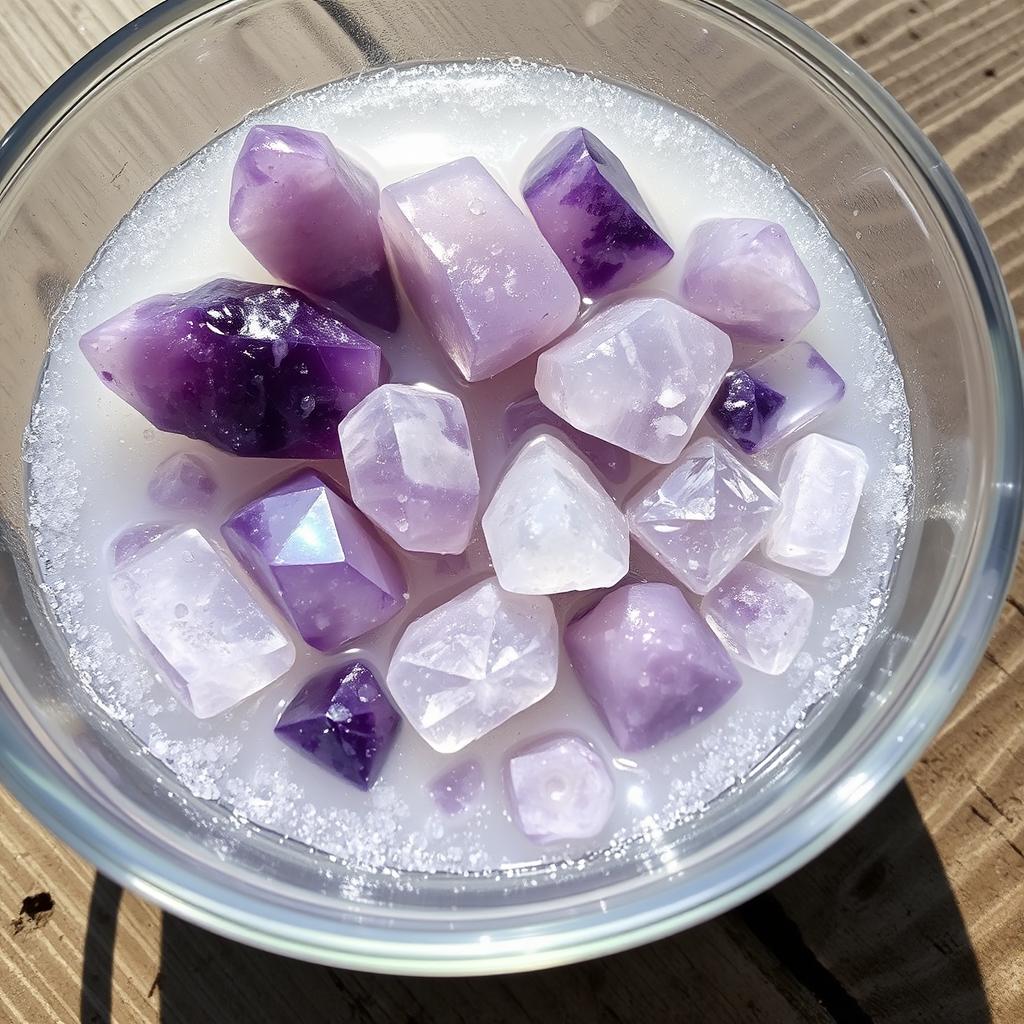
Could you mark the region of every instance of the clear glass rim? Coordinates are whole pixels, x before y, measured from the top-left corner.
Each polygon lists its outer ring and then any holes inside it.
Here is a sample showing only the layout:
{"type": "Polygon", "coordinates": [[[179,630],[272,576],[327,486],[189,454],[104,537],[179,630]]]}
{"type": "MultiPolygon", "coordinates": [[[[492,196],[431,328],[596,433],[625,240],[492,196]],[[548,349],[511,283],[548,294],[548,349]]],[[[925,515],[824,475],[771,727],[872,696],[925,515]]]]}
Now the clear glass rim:
{"type": "MultiPolygon", "coordinates": [[[[975,215],[947,165],[893,98],[851,59],[798,19],[765,0],[697,0],[707,6],[751,23],[777,42],[796,48],[818,73],[838,82],[919,171],[965,259],[985,312],[994,370],[999,431],[991,460],[988,495],[972,541],[968,572],[932,649],[926,652],[915,686],[873,736],[870,748],[840,773],[824,777],[828,764],[808,773],[800,805],[777,830],[765,832],[750,848],[731,854],[699,897],[675,891],[671,877],[639,891],[615,912],[591,911],[568,919],[556,932],[461,935],[445,927],[441,914],[435,928],[370,925],[348,931],[314,927],[302,913],[266,912],[244,891],[230,891],[183,869],[174,857],[140,840],[102,805],[58,771],[41,743],[18,726],[18,708],[0,699],[0,780],[48,829],[110,877],[174,914],[232,939],[292,957],[355,969],[421,975],[487,974],[547,967],[621,951],[701,923],[760,893],[808,862],[867,814],[904,775],[947,718],[981,658],[1010,581],[1021,530],[1024,469],[1024,386],[1015,320],[998,267],[975,215]]],[[[0,201],[30,155],[98,83],[163,36],[212,11],[237,5],[242,0],[166,0],[97,46],[52,85],[17,121],[0,143],[0,201]]],[[[0,672],[14,676],[7,658],[0,650],[0,672]]]]}

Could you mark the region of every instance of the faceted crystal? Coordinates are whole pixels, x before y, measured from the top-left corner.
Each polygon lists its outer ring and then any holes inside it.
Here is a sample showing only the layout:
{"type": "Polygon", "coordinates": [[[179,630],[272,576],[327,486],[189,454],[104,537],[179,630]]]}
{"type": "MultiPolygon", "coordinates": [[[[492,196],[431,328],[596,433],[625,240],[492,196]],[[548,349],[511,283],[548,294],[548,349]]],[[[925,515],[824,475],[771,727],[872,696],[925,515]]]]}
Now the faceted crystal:
{"type": "Polygon", "coordinates": [[[516,822],[525,835],[535,842],[543,844],[575,839],[587,839],[598,835],[607,825],[614,807],[614,785],[607,768],[599,756],[583,738],[570,734],[558,734],[536,742],[511,755],[508,760],[506,776],[510,805],[516,822]]]}
{"type": "Polygon", "coordinates": [[[580,127],[558,134],[530,165],[523,179],[523,195],[541,231],[584,294],[596,298],[645,279],[670,261],[674,252],[654,225],[654,220],[636,186],[618,157],[590,132],[580,127]]]}
{"type": "Polygon", "coordinates": [[[289,126],[259,125],[252,128],[244,142],[233,172],[229,221],[232,232],[273,276],[319,299],[334,303],[361,319],[389,331],[396,329],[399,317],[396,295],[386,257],[379,221],[379,189],[369,172],[339,153],[326,135],[289,126]]]}
{"type": "Polygon", "coordinates": [[[188,528],[159,535],[121,562],[111,577],[112,602],[116,612],[183,704],[200,719],[220,714],[282,676],[295,662],[295,650],[198,530],[188,528]]]}
{"type": "Polygon", "coordinates": [[[136,304],[85,334],[80,343],[83,353],[107,387],[142,414],[158,429],[191,437],[237,455],[288,458],[327,458],[339,455],[337,427],[343,416],[380,383],[381,356],[379,348],[298,292],[286,288],[221,279],[183,294],[155,296],[136,304]]]}
{"type": "Polygon", "coordinates": [[[569,659],[587,695],[601,715],[617,745],[625,752],[645,749],[705,719],[725,703],[740,687],[740,677],[722,645],[674,585],[647,583],[621,587],[602,599],[593,609],[567,626],[564,638],[569,659]]]}
{"type": "Polygon", "coordinates": [[[319,763],[364,790],[373,785],[393,744],[401,719],[382,690],[371,668],[362,661],[354,661],[320,673],[307,682],[282,713],[275,727],[275,734],[306,757],[319,763]]]}
{"type": "Polygon", "coordinates": [[[580,430],[653,461],[666,464],[677,459],[716,392],[732,360],[732,347],[727,334],[668,299],[655,297],[626,300],[589,319],[539,357],[535,385],[543,403],[580,430]]]}
{"type": "Polygon", "coordinates": [[[867,475],[868,463],[864,452],[857,447],[817,434],[810,434],[793,444],[784,457],[780,472],[780,490],[782,509],[764,544],[765,554],[775,562],[819,576],[830,576],[839,566],[845,555],[867,475]]]}
{"type": "Polygon", "coordinates": [[[525,597],[504,592],[492,578],[479,584],[413,622],[404,633],[393,656],[387,682],[392,697],[406,719],[434,749],[446,754],[456,752],[546,696],[554,687],[558,666],[559,640],[552,602],[546,597],[525,597]]]}
{"type": "Polygon", "coordinates": [[[719,218],[704,222],[694,230],[686,250],[681,288],[682,303],[689,309],[720,327],[736,342],[781,346],[793,341],[818,312],[820,305],[817,289],[797,254],[785,229],[779,224],[764,220],[741,218],[719,218]]]}
{"type": "Polygon", "coordinates": [[[319,651],[332,652],[396,615],[406,603],[405,582],[401,569],[361,515],[319,474],[306,468],[236,512],[221,528],[226,542],[258,584],[290,620],[306,642],[319,651]]]}
{"type": "Polygon", "coordinates": [[[729,652],[737,661],[770,675],[783,674],[804,646],[811,626],[814,608],[813,599],[804,589],[785,576],[749,562],[742,562],[701,602],[701,614],[729,652]]]}
{"type": "Polygon", "coordinates": [[[639,543],[695,593],[706,594],[764,537],[779,510],[779,499],[765,484],[741,464],[720,442],[704,437],[688,447],[677,464],[634,497],[627,508],[628,527],[639,543]]]}
{"type": "Polygon", "coordinates": [[[430,784],[430,793],[435,803],[442,812],[450,816],[461,813],[476,800],[483,787],[482,767],[479,761],[471,760],[461,763],[441,774],[430,784]]]}
{"type": "Polygon", "coordinates": [[[842,399],[845,392],[844,380],[809,343],[800,341],[769,355],[746,368],[729,372],[710,408],[710,417],[743,452],[753,453],[774,445],[799,430],[842,399]]]}
{"type": "Polygon", "coordinates": [[[587,464],[558,439],[543,434],[526,444],[506,471],[482,519],[483,530],[497,577],[504,589],[521,594],[551,594],[609,586],[619,581],[629,569],[629,537],[625,519],[587,464]]]}
{"type": "Polygon", "coordinates": [[[458,397],[431,388],[389,384],[375,390],[347,416],[340,429],[341,446],[354,504],[405,550],[455,554],[465,551],[473,529],[479,497],[479,482],[466,415],[458,397]]]}
{"type": "Polygon", "coordinates": [[[467,157],[384,188],[381,194],[381,217],[388,245],[412,306],[466,379],[473,382],[495,375],[551,342],[573,322],[579,311],[580,295],[568,274],[533,223],[475,158],[467,157]]]}
{"type": "Polygon", "coordinates": [[[187,453],[177,453],[162,462],[156,469],[148,485],[148,495],[154,503],[164,508],[194,511],[204,511],[208,509],[218,488],[208,464],[200,457],[187,453]]]}

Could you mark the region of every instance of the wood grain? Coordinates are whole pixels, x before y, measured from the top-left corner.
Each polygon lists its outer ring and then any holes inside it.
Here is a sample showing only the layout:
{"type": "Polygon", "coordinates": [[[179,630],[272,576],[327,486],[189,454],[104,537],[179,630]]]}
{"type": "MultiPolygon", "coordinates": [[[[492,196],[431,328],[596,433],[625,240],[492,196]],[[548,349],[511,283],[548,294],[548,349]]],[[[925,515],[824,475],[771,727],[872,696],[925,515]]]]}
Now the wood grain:
{"type": "MultiPolygon", "coordinates": [[[[1024,573],[1021,565],[982,666],[946,728],[897,791],[836,847],[773,891],[710,925],[631,953],[525,978],[438,982],[373,977],[294,963],[218,939],[160,912],[100,878],[0,791],[0,1019],[11,1024],[245,1021],[494,1021],[498,1020],[780,1022],[1006,1022],[1024,1021],[1024,718],[1020,683],[1024,676],[1024,573]]],[[[1019,0],[794,0],[787,6],[843,47],[887,86],[931,137],[959,177],[978,212],[1016,300],[1024,298],[1024,21],[1019,0]]],[[[144,0],[4,0],[0,29],[0,127],[5,127],[67,66],[109,33],[151,5],[144,0]]]]}

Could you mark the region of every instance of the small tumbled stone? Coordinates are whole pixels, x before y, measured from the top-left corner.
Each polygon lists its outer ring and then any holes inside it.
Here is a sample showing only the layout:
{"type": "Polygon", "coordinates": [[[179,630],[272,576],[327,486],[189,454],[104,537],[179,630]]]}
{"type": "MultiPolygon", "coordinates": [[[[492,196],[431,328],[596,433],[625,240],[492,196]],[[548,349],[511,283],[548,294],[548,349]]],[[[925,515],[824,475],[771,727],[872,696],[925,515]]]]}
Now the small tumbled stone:
{"type": "Polygon", "coordinates": [[[626,515],[631,533],[642,546],[696,594],[707,594],[765,535],[780,510],[778,497],[719,442],[710,438],[701,438],[684,451],[678,463],[646,487],[627,504],[626,515]]]}
{"type": "Polygon", "coordinates": [[[594,608],[570,624],[565,631],[566,652],[582,686],[600,714],[617,745],[625,752],[645,749],[707,718],[733,696],[740,687],[740,677],[724,648],[675,586],[648,582],[622,587],[603,598],[594,608]]]}
{"type": "Polygon", "coordinates": [[[744,452],[753,453],[773,446],[796,432],[839,402],[845,394],[845,384],[842,378],[812,345],[801,341],[769,355],[748,367],[729,371],[709,410],[710,417],[728,438],[744,452]]]}
{"type": "Polygon", "coordinates": [[[585,296],[598,297],[645,279],[669,262],[674,252],[656,227],[654,219],[627,170],[617,156],[589,130],[575,127],[556,136],[528,167],[523,180],[523,195],[540,229],[585,296]]]}
{"type": "Polygon", "coordinates": [[[220,714],[282,676],[294,663],[296,650],[255,601],[199,531],[192,529],[168,532],[155,537],[121,562],[111,577],[112,606],[180,701],[200,719],[220,714]]]}
{"type": "Polygon", "coordinates": [[[381,355],[378,347],[311,300],[289,288],[220,279],[183,294],[161,294],[139,302],[84,335],[79,346],[104,384],[161,430],[201,440],[236,455],[287,458],[331,458],[340,455],[337,427],[344,415],[380,383],[381,355]]]}
{"type": "Polygon", "coordinates": [[[511,755],[507,761],[506,778],[510,805],[515,822],[524,834],[536,843],[545,844],[577,839],[589,839],[599,834],[607,825],[614,808],[614,784],[607,768],[600,757],[582,737],[570,734],[558,734],[535,742],[511,755]]]}
{"type": "Polygon", "coordinates": [[[483,775],[480,761],[468,760],[453,767],[434,779],[429,788],[430,793],[435,803],[444,814],[454,816],[466,810],[478,797],[483,787],[483,775]]]}
{"type": "Polygon", "coordinates": [[[389,620],[405,606],[405,579],[395,559],[375,535],[366,520],[319,474],[306,468],[234,513],[222,526],[222,534],[230,549],[268,596],[291,621],[307,644],[327,654],[339,650],[348,642],[389,620]]]}
{"type": "Polygon", "coordinates": [[[456,752],[546,696],[554,687],[558,666],[559,640],[552,602],[546,597],[528,597],[504,592],[492,578],[477,585],[411,623],[396,646],[387,680],[390,694],[403,715],[431,747],[442,753],[456,752]]]}
{"type": "Polygon", "coordinates": [[[629,569],[629,536],[625,519],[587,464],[561,441],[549,435],[540,435],[527,443],[508,467],[482,519],[483,530],[497,578],[505,590],[522,594],[552,594],[610,586],[619,581],[629,569]]]}
{"type": "Polygon", "coordinates": [[[458,397],[428,387],[387,384],[375,390],[347,416],[340,429],[341,446],[354,504],[405,550],[455,555],[465,550],[473,530],[479,497],[479,482],[466,415],[458,397]]]}
{"type": "Polygon", "coordinates": [[[209,509],[218,486],[206,461],[191,453],[177,453],[162,462],[155,470],[148,484],[148,494],[153,503],[167,509],[194,511],[204,511],[209,509]]]}
{"type": "Polygon", "coordinates": [[[803,648],[810,630],[814,609],[813,599],[803,588],[785,576],[749,562],[742,562],[701,602],[701,614],[735,660],[770,675],[780,675],[786,671],[803,648]]]}
{"type": "Polygon", "coordinates": [[[681,301],[690,310],[721,328],[736,342],[778,347],[792,342],[819,311],[820,301],[816,286],[796,252],[786,231],[779,223],[749,218],[715,218],[698,225],[691,236],[685,253],[681,289],[681,301]]]}
{"type": "Polygon", "coordinates": [[[579,311],[580,297],[574,283],[537,228],[475,158],[467,157],[385,187],[381,193],[381,217],[387,242],[405,290],[415,310],[467,381],[476,381],[494,376],[551,342],[573,322],[579,311]]]}
{"type": "Polygon", "coordinates": [[[115,566],[119,565],[133,557],[139,552],[172,530],[171,525],[160,523],[140,523],[127,528],[114,537],[109,546],[110,559],[115,566]]]}
{"type": "Polygon", "coordinates": [[[275,727],[275,734],[306,757],[319,763],[363,790],[369,789],[379,776],[385,760],[393,744],[401,719],[382,690],[371,668],[362,661],[354,661],[340,667],[328,669],[309,680],[286,707],[275,727]]]}
{"type": "Polygon", "coordinates": [[[678,458],[719,387],[732,359],[732,346],[726,333],[665,297],[627,299],[588,320],[538,357],[535,388],[544,404],[581,431],[663,465],[678,458]]]}
{"type": "Polygon", "coordinates": [[[868,472],[867,458],[861,448],[817,434],[810,434],[794,443],[785,454],[780,471],[780,492],[782,510],[763,544],[765,553],[774,562],[815,575],[828,576],[835,572],[845,556],[868,472]]]}

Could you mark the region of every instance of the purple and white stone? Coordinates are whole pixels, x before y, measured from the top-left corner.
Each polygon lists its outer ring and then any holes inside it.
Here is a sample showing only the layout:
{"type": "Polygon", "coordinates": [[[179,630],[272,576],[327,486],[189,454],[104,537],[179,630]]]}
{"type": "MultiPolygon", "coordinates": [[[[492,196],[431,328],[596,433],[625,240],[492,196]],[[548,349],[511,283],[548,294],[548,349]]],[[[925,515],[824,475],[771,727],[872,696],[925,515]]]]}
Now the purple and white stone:
{"type": "Polygon", "coordinates": [[[379,220],[379,189],[371,174],[337,151],[327,135],[290,126],[258,125],[249,131],[233,170],[229,219],[231,230],[261,264],[277,278],[321,300],[335,304],[368,323],[392,332],[399,322],[398,303],[386,256],[379,220]]]}
{"type": "Polygon", "coordinates": [[[585,296],[598,297],[639,282],[670,262],[674,252],[665,240],[630,175],[617,156],[592,133],[583,128],[574,128],[557,135],[529,166],[523,180],[522,193],[540,229],[585,296]]]}
{"type": "Polygon", "coordinates": [[[537,228],[475,157],[467,157],[385,187],[381,193],[381,217],[387,243],[402,283],[415,310],[467,381],[490,378],[550,343],[573,323],[579,311],[580,297],[574,283],[537,228]]]}
{"type": "Polygon", "coordinates": [[[400,567],[363,518],[322,475],[306,468],[237,511],[221,526],[226,543],[260,587],[293,624],[308,645],[327,653],[337,652],[350,641],[389,620],[403,608],[407,597],[405,581],[400,567]]]}
{"type": "Polygon", "coordinates": [[[767,356],[746,368],[730,371],[710,407],[709,417],[735,445],[748,454],[769,448],[795,433],[840,401],[846,392],[844,380],[812,345],[800,341],[767,356]]]}
{"type": "Polygon", "coordinates": [[[748,562],[741,562],[701,603],[701,614],[735,660],[769,675],[780,675],[786,671],[803,648],[809,634],[814,612],[814,601],[803,588],[784,575],[748,562]]]}
{"type": "Polygon", "coordinates": [[[690,310],[713,323],[729,334],[733,342],[780,347],[794,340],[819,311],[820,301],[816,286],[796,252],[785,229],[777,223],[751,218],[715,218],[698,225],[691,236],[685,253],[681,289],[681,302],[690,310]]]}
{"type": "Polygon", "coordinates": [[[177,453],[164,460],[155,470],[148,484],[147,493],[153,503],[164,508],[193,511],[204,511],[209,509],[218,487],[208,463],[199,457],[189,453],[177,453]]]}
{"type": "Polygon", "coordinates": [[[649,460],[667,464],[679,456],[715,394],[732,360],[732,344],[725,333],[667,298],[647,297],[626,300],[587,320],[539,357],[536,375],[537,394],[547,406],[578,429],[649,460]]]}
{"type": "Polygon", "coordinates": [[[174,529],[172,525],[164,523],[139,523],[122,530],[110,543],[109,550],[110,560],[114,566],[118,566],[130,559],[149,545],[174,529]]]}
{"type": "Polygon", "coordinates": [[[483,788],[483,772],[479,761],[471,759],[463,762],[447,770],[433,780],[429,787],[430,794],[437,807],[446,815],[453,816],[461,813],[475,802],[483,788]]]}
{"type": "Polygon", "coordinates": [[[710,716],[736,693],[741,684],[739,675],[722,645],[676,587],[667,584],[649,583],[621,587],[604,597],[594,608],[568,625],[565,632],[565,647],[580,683],[604,721],[616,744],[625,752],[646,749],[710,716]]]}

